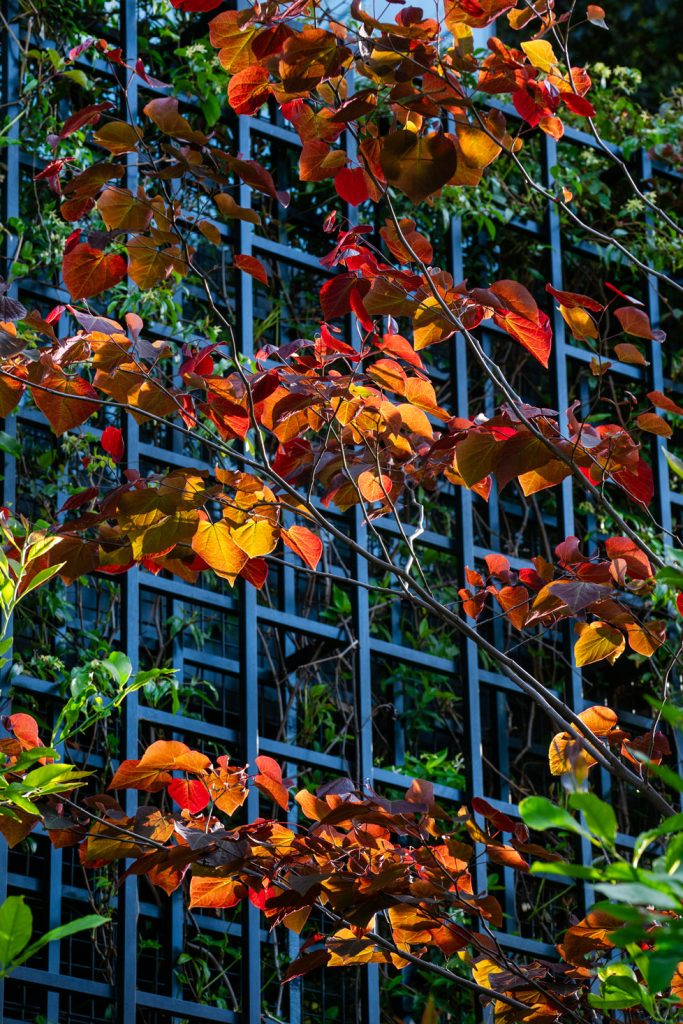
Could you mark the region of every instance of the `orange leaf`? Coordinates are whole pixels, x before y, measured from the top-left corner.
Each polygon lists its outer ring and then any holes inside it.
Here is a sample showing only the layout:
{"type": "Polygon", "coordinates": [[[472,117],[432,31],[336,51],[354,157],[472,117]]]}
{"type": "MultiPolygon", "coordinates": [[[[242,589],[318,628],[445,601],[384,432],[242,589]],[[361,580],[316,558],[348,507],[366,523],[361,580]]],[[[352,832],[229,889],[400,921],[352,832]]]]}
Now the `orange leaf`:
{"type": "Polygon", "coordinates": [[[220,212],[223,216],[229,219],[236,219],[255,224],[260,224],[260,217],[256,211],[246,207],[241,207],[232,196],[227,193],[219,193],[214,197],[214,201],[220,212]]]}
{"type": "Polygon", "coordinates": [[[391,479],[385,474],[379,475],[375,468],[365,470],[359,474],[357,480],[358,488],[363,498],[368,502],[383,501],[391,491],[392,485],[391,479]]]}
{"type": "Polygon", "coordinates": [[[193,130],[189,123],[178,111],[178,100],[172,97],[162,97],[150,101],[143,109],[143,113],[148,117],[166,134],[180,140],[200,145],[204,145],[208,140],[207,136],[200,132],[193,130]]]}
{"type": "Polygon", "coordinates": [[[529,608],[528,593],[524,586],[505,586],[495,594],[497,599],[513,626],[519,630],[523,629],[528,613],[529,608]]]}
{"type": "Polygon", "coordinates": [[[103,219],[108,230],[121,230],[133,232],[143,231],[148,227],[152,219],[153,212],[151,204],[145,202],[135,197],[130,190],[117,187],[108,187],[102,193],[96,203],[99,212],[103,219]]]}
{"type": "Polygon", "coordinates": [[[269,796],[284,810],[288,810],[289,804],[288,792],[282,781],[282,772],[278,764],[270,757],[262,755],[256,758],[256,765],[261,773],[254,777],[254,784],[264,793],[269,796]]]}
{"type": "Polygon", "coordinates": [[[635,623],[626,625],[629,644],[634,651],[645,657],[649,657],[666,641],[666,622],[661,619],[642,624],[635,623]]]}
{"type": "Polygon", "coordinates": [[[153,743],[147,748],[139,762],[141,766],[167,770],[176,770],[199,774],[206,770],[211,765],[210,758],[198,751],[191,750],[184,742],[172,740],[160,740],[153,743]]]}
{"type": "Polygon", "coordinates": [[[39,382],[41,387],[32,387],[32,394],[36,405],[47,418],[54,433],[60,435],[82,423],[99,410],[100,406],[95,402],[88,399],[97,399],[97,393],[87,381],[77,376],[71,377],[56,369],[43,375],[39,382]],[[41,388],[50,388],[48,392],[41,388]]]}
{"type": "Polygon", "coordinates": [[[100,127],[93,135],[93,141],[107,150],[115,156],[130,152],[135,152],[138,144],[143,135],[139,129],[122,121],[112,121],[100,127]]]}
{"type": "Polygon", "coordinates": [[[312,569],[316,569],[322,555],[323,547],[322,542],[319,537],[306,527],[293,524],[290,528],[281,530],[281,536],[284,543],[293,551],[312,569]]]}
{"type": "Polygon", "coordinates": [[[683,407],[679,405],[673,400],[659,391],[652,391],[647,394],[648,399],[656,406],[663,409],[668,412],[683,416],[683,407]]]}
{"type": "Polygon", "coordinates": [[[673,435],[673,428],[661,417],[657,414],[652,412],[647,412],[640,414],[637,418],[637,423],[641,430],[660,436],[669,437],[673,435]]]}
{"type": "Polygon", "coordinates": [[[649,362],[645,358],[638,348],[632,343],[618,343],[614,346],[615,354],[620,361],[630,365],[648,366],[649,362]]]}
{"type": "Polygon", "coordinates": [[[38,735],[38,726],[36,720],[30,715],[23,713],[16,713],[7,717],[4,721],[5,727],[14,734],[15,738],[19,741],[23,750],[29,750],[44,746],[38,735]]]}
{"type": "Polygon", "coordinates": [[[62,264],[62,276],[73,300],[93,297],[114,286],[126,277],[127,269],[125,260],[119,254],[108,254],[85,243],[79,243],[64,256],[62,264]]]}
{"type": "Polygon", "coordinates": [[[198,907],[216,909],[228,909],[238,904],[247,894],[247,887],[240,881],[231,877],[223,877],[219,875],[205,876],[193,873],[190,882],[190,908],[198,907]]]}
{"type": "Polygon", "coordinates": [[[192,539],[192,549],[220,576],[227,579],[233,586],[237,576],[247,561],[248,555],[238,547],[232,538],[232,532],[226,521],[220,521],[216,523],[200,522],[192,539]]]}
{"type": "Polygon", "coordinates": [[[250,275],[267,287],[269,283],[269,277],[266,269],[260,260],[253,256],[249,255],[237,255],[234,259],[234,265],[241,271],[250,275]]]}
{"type": "Polygon", "coordinates": [[[254,115],[268,99],[272,91],[269,81],[269,73],[267,69],[257,62],[256,64],[245,67],[231,77],[228,87],[228,100],[235,113],[246,115],[254,115]]]}
{"type": "Polygon", "coordinates": [[[250,559],[262,557],[272,552],[276,546],[279,535],[279,529],[266,519],[258,519],[251,517],[241,526],[233,530],[231,536],[233,541],[239,549],[248,555],[250,559]]]}
{"type": "MultiPolygon", "coordinates": [[[[549,762],[551,775],[560,775],[573,771],[580,779],[584,777],[590,767],[596,763],[595,759],[584,750],[580,740],[574,740],[569,733],[563,732],[554,736],[549,749],[549,762]]],[[[580,713],[578,717],[597,737],[607,736],[617,725],[617,714],[609,708],[602,706],[593,706],[580,713]]]]}
{"type": "Polygon", "coordinates": [[[579,638],[575,645],[574,650],[577,668],[607,659],[612,665],[625,649],[625,640],[621,631],[611,626],[607,623],[598,621],[589,624],[583,623],[577,623],[574,630],[579,633],[579,638]]]}
{"type": "Polygon", "coordinates": [[[667,338],[662,330],[653,330],[648,316],[643,310],[630,306],[626,306],[615,309],[614,314],[625,332],[636,337],[662,342],[667,338]]]}
{"type": "Polygon", "coordinates": [[[162,250],[158,249],[155,243],[148,236],[138,235],[127,242],[127,249],[130,261],[128,271],[132,279],[141,290],[148,290],[167,278],[174,271],[181,274],[187,273],[188,266],[181,254],[178,246],[170,246],[162,250]]]}
{"type": "Polygon", "coordinates": [[[150,792],[157,792],[164,788],[172,779],[171,775],[153,766],[141,766],[139,760],[126,760],[121,763],[107,789],[125,789],[130,788],[150,792]]]}

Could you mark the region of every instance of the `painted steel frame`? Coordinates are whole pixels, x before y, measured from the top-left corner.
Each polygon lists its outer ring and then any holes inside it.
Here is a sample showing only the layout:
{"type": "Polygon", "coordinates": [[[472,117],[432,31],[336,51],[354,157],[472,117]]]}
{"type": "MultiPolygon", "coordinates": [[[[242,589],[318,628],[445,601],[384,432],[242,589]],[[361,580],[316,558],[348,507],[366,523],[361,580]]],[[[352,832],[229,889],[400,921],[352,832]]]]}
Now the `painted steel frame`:
{"type": "MultiPolygon", "coordinates": [[[[466,678],[464,688],[469,794],[484,794],[481,697],[493,692],[500,725],[504,730],[506,696],[515,689],[506,678],[482,667],[474,642],[466,641],[457,660],[429,656],[404,644],[400,635],[387,642],[370,636],[368,591],[355,587],[353,617],[357,643],[355,690],[361,728],[356,765],[349,765],[339,758],[259,735],[258,700],[257,627],[264,621],[298,634],[335,640],[341,635],[334,626],[297,615],[294,572],[290,558],[283,574],[284,594],[281,610],[262,607],[252,587],[244,584],[229,604],[238,614],[240,632],[239,659],[210,658],[212,666],[240,675],[241,684],[241,730],[203,724],[203,736],[228,744],[235,759],[252,763],[259,751],[285,761],[293,773],[300,766],[341,773],[350,771],[370,783],[401,788],[409,783],[403,775],[373,765],[371,656],[466,678]]],[[[45,993],[45,1015],[50,1024],[71,1019],[64,1003],[74,994],[114,1005],[115,1024],[136,1024],[144,1010],[156,1010],[159,1020],[219,1021],[258,1024],[261,1020],[261,956],[265,938],[256,908],[247,902],[239,927],[208,918],[201,923],[208,929],[234,931],[242,951],[242,1012],[238,1014],[184,999],[177,983],[171,996],[145,990],[138,981],[136,951],[140,917],[159,918],[159,908],[141,898],[136,878],[127,878],[117,897],[119,951],[115,984],[74,975],[61,967],[59,944],[52,943],[44,966],[20,968],[12,981],[45,993]]],[[[123,614],[121,643],[135,665],[138,655],[141,590],[167,596],[170,601],[226,608],[226,598],[178,581],[155,577],[134,569],[121,582],[123,614]]],[[[8,872],[6,844],[0,843],[0,898],[9,890],[47,893],[50,927],[60,922],[63,899],[83,900],[83,891],[61,885],[62,851],[51,849],[46,877],[8,872]]],[[[165,727],[178,738],[197,733],[197,721],[144,706],[134,693],[125,704],[122,758],[138,757],[140,728],[150,725],[165,727]]],[[[462,488],[457,495],[458,527],[456,543],[429,532],[420,542],[454,554],[459,568],[479,562],[488,551],[475,543],[472,492],[462,488]]],[[[554,355],[551,366],[557,408],[566,409],[572,372],[591,357],[568,341],[561,316],[553,313],[554,355]]],[[[8,29],[18,13],[18,0],[2,0],[3,25],[0,29],[3,111],[17,111],[19,52],[15,37],[8,29]]],[[[561,289],[563,240],[558,209],[549,203],[544,224],[521,224],[518,228],[546,241],[550,255],[547,277],[561,289]]],[[[240,222],[239,251],[260,253],[319,271],[317,258],[256,235],[251,225],[240,222]]],[[[19,215],[20,146],[12,144],[2,149],[1,224],[19,215]]],[[[656,509],[665,531],[680,517],[683,495],[670,489],[666,463],[660,447],[655,457],[656,509]]],[[[255,134],[296,147],[299,138],[286,127],[257,118],[241,117],[238,126],[239,152],[250,155],[255,134]]],[[[450,363],[451,391],[459,415],[468,416],[468,360],[463,340],[453,343],[450,363]]],[[[673,389],[664,376],[661,345],[650,344],[649,367],[618,366],[625,379],[646,383],[650,389],[673,389]]],[[[155,449],[140,440],[138,427],[128,418],[125,430],[129,465],[135,467],[140,459],[163,458],[171,465],[184,463],[180,453],[155,449]]],[[[251,278],[242,273],[238,299],[239,336],[244,354],[253,354],[253,299],[251,278]]],[[[135,2],[122,3],[119,38],[127,61],[135,63],[139,28],[135,2]]],[[[372,967],[363,972],[363,1024],[379,1024],[378,972],[372,967]]],[[[560,487],[558,530],[563,537],[574,533],[575,497],[570,479],[560,487]]],[[[457,280],[462,279],[463,222],[453,217],[449,231],[450,269],[457,280]]],[[[183,913],[180,893],[174,894],[170,916],[172,954],[182,951],[183,913]]],[[[503,947],[533,953],[551,952],[544,944],[502,931],[500,937],[503,947]]],[[[16,487],[15,460],[4,454],[3,504],[13,505],[16,487]]],[[[12,685],[36,695],[48,695],[52,685],[38,678],[15,677],[12,685]]],[[[568,693],[575,711],[585,708],[580,670],[572,671],[568,693]]],[[[556,142],[543,136],[543,174],[548,185],[556,158],[556,142]]],[[[302,1021],[301,983],[293,983],[289,1003],[289,1024],[302,1021]]],[[[648,311],[654,324],[659,316],[658,288],[653,276],[647,294],[648,311]]],[[[353,538],[363,544],[366,532],[359,511],[349,519],[353,538]]],[[[567,137],[578,146],[596,148],[593,138],[571,129],[567,137]]],[[[505,869],[508,913],[514,911],[513,872],[505,869]]],[[[8,1024],[26,1024],[3,1009],[3,984],[0,980],[0,1018],[8,1024]]],[[[489,505],[489,524],[494,535],[500,503],[494,496],[489,505]]],[[[66,298],[58,289],[40,287],[41,298],[56,302],[66,298]]],[[[353,569],[358,580],[367,581],[367,564],[357,555],[353,569]]],[[[2,259],[13,256],[12,234],[2,235],[2,259]]],[[[640,156],[640,174],[647,179],[654,171],[649,156],[640,156]]],[[[192,654],[177,644],[173,664],[179,668],[192,654]]],[[[440,798],[458,800],[466,794],[437,785],[440,798]]],[[[134,83],[127,95],[133,117],[137,110],[137,91],[134,83]]],[[[514,815],[510,802],[489,798],[492,804],[514,815]]],[[[239,204],[249,206],[250,189],[241,185],[239,204]]],[[[248,814],[259,813],[256,794],[249,797],[248,814]]],[[[18,122],[8,131],[11,143],[19,140],[18,122]]],[[[39,414],[19,411],[18,417],[39,422],[39,414]]],[[[126,793],[127,809],[135,808],[136,793],[126,793]]],[[[8,434],[17,430],[14,417],[3,425],[8,434]]],[[[478,867],[477,883],[486,886],[485,869],[478,867]]],[[[131,162],[126,183],[132,186],[135,172],[131,162]]]]}

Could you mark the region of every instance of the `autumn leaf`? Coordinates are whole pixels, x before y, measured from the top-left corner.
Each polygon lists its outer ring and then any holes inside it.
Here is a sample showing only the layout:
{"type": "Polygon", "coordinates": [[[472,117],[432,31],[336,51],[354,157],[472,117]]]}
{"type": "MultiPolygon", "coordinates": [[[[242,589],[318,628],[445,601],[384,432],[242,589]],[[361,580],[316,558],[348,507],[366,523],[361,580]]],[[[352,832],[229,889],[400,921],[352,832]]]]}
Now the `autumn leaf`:
{"type": "Polygon", "coordinates": [[[382,170],[388,183],[403,191],[415,205],[436,192],[446,184],[456,171],[457,155],[452,141],[443,134],[437,133],[419,136],[410,131],[402,130],[387,135],[381,140],[380,159],[382,170]]]}
{"type": "Polygon", "coordinates": [[[116,771],[109,785],[108,789],[119,789],[128,788],[150,792],[157,792],[164,788],[173,779],[167,771],[162,771],[153,765],[141,766],[139,760],[124,760],[116,771]]]}
{"type": "Polygon", "coordinates": [[[112,459],[116,463],[120,462],[123,457],[125,449],[122,430],[113,426],[109,426],[104,429],[101,439],[101,444],[102,448],[112,459]]]}
{"type": "Polygon", "coordinates": [[[234,585],[235,580],[246,563],[249,556],[233,540],[231,527],[224,520],[216,523],[199,522],[197,530],[192,539],[192,548],[214,571],[234,585]]]}
{"type": "Polygon", "coordinates": [[[323,546],[321,539],[305,526],[295,525],[287,529],[282,529],[281,536],[284,543],[293,551],[312,569],[316,569],[322,556],[323,546]]]}
{"type": "MultiPolygon", "coordinates": [[[[572,771],[580,779],[585,777],[589,768],[597,762],[583,747],[581,740],[575,740],[567,731],[554,735],[549,750],[549,767],[552,775],[562,775],[572,771]]],[[[580,713],[577,717],[598,737],[608,736],[615,728],[618,720],[616,713],[609,708],[601,706],[593,706],[580,713]]]]}
{"type": "Polygon", "coordinates": [[[587,624],[578,622],[575,629],[579,634],[579,638],[574,647],[575,658],[577,667],[583,666],[604,660],[608,660],[612,665],[625,649],[625,640],[621,631],[604,622],[597,621],[587,624]]]}
{"type": "Polygon", "coordinates": [[[60,435],[84,422],[100,409],[97,392],[87,380],[75,375],[71,377],[56,367],[43,375],[32,389],[32,394],[36,405],[48,420],[54,433],[60,435]]]}
{"type": "Polygon", "coordinates": [[[64,256],[62,263],[62,276],[73,300],[93,297],[108,289],[113,287],[125,278],[127,271],[126,263],[122,256],[110,253],[108,254],[85,243],[79,243],[64,256]]]}
{"type": "Polygon", "coordinates": [[[289,798],[287,790],[283,784],[282,772],[278,764],[270,757],[262,755],[256,758],[256,765],[260,772],[254,778],[254,783],[258,789],[271,798],[284,810],[288,810],[289,804],[289,798]]]}
{"type": "Polygon", "coordinates": [[[237,905],[247,894],[247,888],[241,881],[230,876],[223,877],[219,874],[213,875],[200,875],[193,872],[190,882],[190,908],[227,909],[237,905]]]}
{"type": "Polygon", "coordinates": [[[153,207],[146,199],[144,193],[136,198],[129,190],[116,187],[109,187],[104,190],[98,199],[96,205],[99,212],[103,219],[108,230],[121,230],[131,232],[144,231],[151,222],[153,214],[153,207]]]}
{"type": "Polygon", "coordinates": [[[276,546],[279,536],[279,528],[266,519],[257,519],[252,515],[245,523],[232,531],[231,536],[234,543],[239,548],[251,559],[261,557],[271,553],[276,546]]]}
{"type": "Polygon", "coordinates": [[[270,283],[267,271],[262,262],[254,256],[241,254],[234,257],[234,265],[243,272],[248,274],[266,286],[270,283]]]}
{"type": "Polygon", "coordinates": [[[169,795],[181,808],[189,810],[193,815],[201,812],[210,802],[211,797],[205,784],[198,779],[178,779],[168,782],[167,791],[169,795]]]}
{"type": "Polygon", "coordinates": [[[549,318],[539,309],[535,322],[510,310],[503,311],[494,311],[494,322],[501,328],[522,344],[538,361],[544,368],[548,367],[552,343],[552,332],[549,318]]]}
{"type": "Polygon", "coordinates": [[[228,87],[228,101],[236,114],[247,115],[254,115],[267,100],[272,91],[269,82],[270,75],[267,69],[258,63],[243,68],[231,77],[228,87]]]}

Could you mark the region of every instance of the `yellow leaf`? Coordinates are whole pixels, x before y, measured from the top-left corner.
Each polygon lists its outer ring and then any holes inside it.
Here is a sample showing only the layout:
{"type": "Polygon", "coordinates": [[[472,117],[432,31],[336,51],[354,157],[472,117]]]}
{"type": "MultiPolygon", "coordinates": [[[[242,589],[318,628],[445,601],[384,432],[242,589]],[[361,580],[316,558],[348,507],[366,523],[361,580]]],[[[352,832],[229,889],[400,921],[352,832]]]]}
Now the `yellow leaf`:
{"type": "Polygon", "coordinates": [[[200,522],[192,540],[192,548],[220,577],[227,579],[233,586],[237,576],[248,560],[247,554],[237,546],[232,537],[232,532],[228,524],[222,520],[216,523],[200,522]]]}
{"type": "Polygon", "coordinates": [[[578,340],[596,339],[598,336],[598,331],[595,322],[587,311],[579,307],[570,308],[560,305],[559,309],[563,318],[568,325],[574,338],[578,340]]]}
{"type": "Polygon", "coordinates": [[[577,668],[606,659],[612,665],[625,649],[625,640],[622,633],[605,622],[598,621],[587,624],[577,624],[577,632],[580,628],[580,635],[574,649],[577,668]]]}
{"type": "Polygon", "coordinates": [[[245,523],[232,532],[232,539],[237,546],[251,558],[261,557],[273,551],[279,538],[279,529],[266,519],[258,520],[250,517],[245,523]]]}
{"type": "Polygon", "coordinates": [[[521,46],[533,66],[544,72],[549,72],[558,62],[551,44],[545,40],[534,40],[529,42],[523,42],[521,46]]]}
{"type": "MultiPolygon", "coordinates": [[[[551,774],[557,776],[573,771],[578,780],[582,780],[586,777],[589,768],[597,762],[567,731],[554,736],[549,749],[549,765],[551,774]]],[[[598,737],[606,736],[616,727],[618,720],[616,713],[610,708],[598,705],[589,708],[579,714],[579,719],[598,737]]]]}

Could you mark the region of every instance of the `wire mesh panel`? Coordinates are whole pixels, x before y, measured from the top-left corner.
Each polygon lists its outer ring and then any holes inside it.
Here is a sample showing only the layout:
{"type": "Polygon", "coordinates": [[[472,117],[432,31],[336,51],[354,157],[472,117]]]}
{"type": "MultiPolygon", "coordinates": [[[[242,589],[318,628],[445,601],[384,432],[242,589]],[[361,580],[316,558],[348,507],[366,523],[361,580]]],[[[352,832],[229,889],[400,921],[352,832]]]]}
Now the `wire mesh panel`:
{"type": "MultiPolygon", "coordinates": [[[[121,576],[99,576],[39,594],[14,626],[18,673],[3,682],[3,709],[27,710],[50,726],[63,696],[63,673],[100,644],[126,653],[136,668],[173,667],[174,678],[128,697],[122,715],[94,745],[69,752],[86,766],[111,769],[158,739],[179,739],[213,756],[228,752],[237,763],[252,763],[259,754],[273,755],[303,785],[348,774],[388,795],[404,791],[415,774],[432,778],[438,799],[453,804],[477,794],[511,815],[523,794],[547,790],[548,723],[476,647],[406,601],[382,596],[383,580],[357,550],[387,551],[405,565],[411,553],[396,525],[380,522],[370,528],[359,511],[333,518],[350,543],[326,537],[325,575],[315,579],[286,554],[260,593],[242,580],[234,590],[216,580],[192,583],[136,568],[121,576]]],[[[282,1022],[293,1024],[361,1020],[366,1024],[414,1017],[422,982],[413,968],[405,970],[402,989],[375,967],[314,973],[283,988],[279,981],[299,939],[279,928],[267,933],[258,909],[248,901],[235,911],[187,911],[182,888],[168,898],[143,879],[83,869],[76,848],[55,849],[39,832],[9,851],[0,843],[2,893],[22,893],[45,929],[106,904],[113,921],[92,940],[77,936],[53,944],[4,983],[2,1010],[6,1024],[115,1021],[124,1024],[199,1021],[282,1022]]],[[[277,287],[269,291],[243,273],[237,286],[220,283],[221,267],[196,238],[197,259],[219,280],[221,301],[235,310],[240,351],[248,358],[264,342],[293,339],[317,324],[317,290],[328,272],[319,262],[328,247],[320,227],[326,185],[303,189],[297,182],[298,136],[267,107],[260,116],[220,121],[221,145],[277,169],[277,181],[297,194],[288,211],[268,220],[268,231],[243,220],[221,228],[224,256],[254,253],[265,262],[277,287]]],[[[596,532],[595,511],[569,478],[559,488],[529,500],[508,487],[484,500],[468,489],[445,486],[424,503],[420,560],[445,601],[455,601],[467,567],[480,569],[490,551],[504,551],[514,569],[550,552],[562,538],[596,532]]],[[[600,274],[601,253],[561,226],[556,206],[542,203],[502,222],[494,242],[455,197],[421,227],[432,240],[435,261],[461,279],[480,282],[527,273],[531,290],[543,282],[585,293],[600,274]],[[538,266],[517,258],[532,243],[538,266]]],[[[64,228],[38,216],[32,179],[50,157],[40,138],[19,148],[22,40],[50,26],[14,0],[2,0],[2,101],[13,122],[2,150],[2,259],[14,260],[34,222],[37,259],[12,287],[26,306],[42,312],[69,298],[54,275],[42,273],[39,250],[64,228]]],[[[41,414],[27,404],[3,424],[6,434],[19,440],[22,454],[4,446],[3,501],[36,521],[64,502],[77,479],[82,450],[55,438],[41,414]]],[[[129,65],[153,52],[160,70],[197,43],[191,22],[149,2],[76,6],[50,16],[62,47],[85,29],[120,46],[129,65]]],[[[569,635],[559,629],[515,654],[577,711],[610,698],[633,724],[649,725],[632,679],[595,668],[583,673],[573,665],[569,635]]],[[[507,915],[497,937],[504,949],[551,953],[558,926],[546,892],[540,899],[534,881],[478,860],[475,884],[498,893],[507,915]]],[[[590,369],[590,354],[573,344],[555,310],[553,355],[549,375],[521,360],[515,384],[528,402],[564,411],[575,401],[588,410],[599,380],[590,369]]],[[[426,358],[442,404],[464,417],[492,413],[498,399],[457,338],[426,358]]],[[[184,467],[209,468],[191,438],[128,418],[123,421],[128,467],[145,472],[184,467]]],[[[202,331],[207,307],[199,288],[182,285],[182,324],[164,323],[165,295],[150,296],[146,318],[158,335],[182,343],[202,331]]],[[[665,351],[648,342],[648,366],[612,365],[623,384],[677,392],[665,351]]],[[[100,96],[112,95],[122,117],[135,122],[138,110],[158,89],[134,79],[123,100],[115,89],[110,66],[87,64],[100,96]]],[[[680,523],[683,494],[672,491],[660,444],[651,451],[656,481],[656,517],[668,531],[680,523]]],[[[558,158],[556,144],[546,136],[532,141],[543,180],[550,186],[558,158]]],[[[500,651],[515,645],[506,620],[492,615],[480,628],[500,651]]],[[[487,327],[481,336],[485,352],[504,359],[507,335],[487,327]]],[[[654,325],[660,318],[660,299],[654,278],[642,296],[654,325]]],[[[236,197],[242,207],[259,208],[266,200],[241,183],[236,197]]],[[[559,887],[564,911],[581,910],[581,891],[559,887]]],[[[244,809],[246,821],[270,810],[253,790],[244,809]]],[[[594,139],[569,129],[576,152],[595,154],[594,139]]],[[[637,169],[643,178],[670,173],[643,156],[637,169]]],[[[451,1019],[469,1019],[477,1010],[465,999],[451,1019]]],[[[135,189],[137,170],[132,159],[126,166],[126,185],[135,189]]],[[[134,815],[138,794],[129,791],[124,809],[134,815]]],[[[373,210],[344,213],[375,221],[373,210]]],[[[589,862],[586,843],[577,855],[589,862]]],[[[96,435],[107,422],[86,429],[96,435]]]]}

